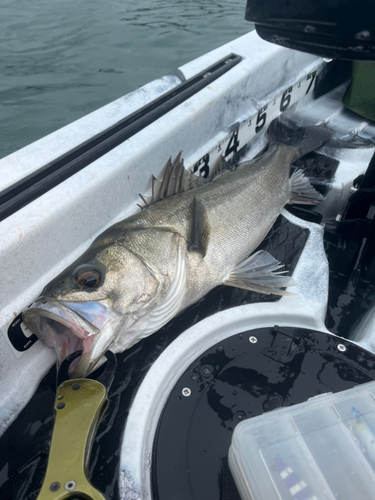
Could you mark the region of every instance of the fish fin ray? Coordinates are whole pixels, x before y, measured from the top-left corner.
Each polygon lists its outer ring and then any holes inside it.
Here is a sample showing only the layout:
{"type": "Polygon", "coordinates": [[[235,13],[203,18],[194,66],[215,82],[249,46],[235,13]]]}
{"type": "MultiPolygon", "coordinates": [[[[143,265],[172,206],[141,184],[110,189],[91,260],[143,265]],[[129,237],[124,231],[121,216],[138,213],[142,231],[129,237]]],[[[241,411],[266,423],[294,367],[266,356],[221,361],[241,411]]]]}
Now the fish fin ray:
{"type": "Polygon", "coordinates": [[[168,197],[174,194],[178,193],[179,185],[179,171],[181,171],[183,167],[184,168],[183,164],[183,160],[181,160],[181,151],[176,158],[172,166],[169,177],[168,182],[168,187],[165,198],[166,197],[168,197]]]}
{"type": "Polygon", "coordinates": [[[230,169],[228,164],[223,157],[220,157],[211,170],[208,178],[196,175],[192,172],[186,169],[184,165],[184,161],[181,156],[183,152],[180,152],[172,162],[172,158],[169,159],[164,168],[164,172],[161,181],[159,181],[152,175],[152,193],[150,197],[139,195],[144,203],[146,207],[175,194],[196,189],[210,182],[215,177],[225,170],[230,169]]]}
{"type": "Polygon", "coordinates": [[[275,272],[283,266],[266,251],[260,250],[246,259],[235,267],[226,277],[223,284],[230,286],[266,294],[285,295],[295,295],[282,289],[286,287],[295,286],[296,282],[291,277],[281,275],[281,271],[275,272]]]}
{"type": "Polygon", "coordinates": [[[299,204],[312,205],[318,205],[324,198],[310,183],[309,179],[303,174],[302,170],[298,169],[299,170],[295,170],[290,179],[291,197],[288,203],[291,204],[295,203],[299,204]]]}
{"type": "Polygon", "coordinates": [[[186,183],[185,178],[186,174],[193,176],[191,173],[186,171],[183,160],[180,152],[172,163],[172,158],[169,159],[164,168],[163,176],[161,181],[159,181],[152,175],[152,193],[149,198],[145,197],[147,201],[147,207],[161,200],[185,190],[186,183]]]}
{"type": "Polygon", "coordinates": [[[160,195],[161,191],[162,183],[159,181],[153,176],[152,177],[152,194],[147,206],[148,206],[154,203],[160,199],[160,195]]]}
{"type": "Polygon", "coordinates": [[[189,246],[189,250],[197,250],[201,253],[203,257],[206,255],[208,244],[210,230],[209,223],[207,217],[206,210],[203,203],[194,196],[192,203],[191,229],[189,246]]]}
{"type": "Polygon", "coordinates": [[[146,197],[139,193],[138,195],[141,199],[145,206],[147,206],[149,204],[150,198],[151,197],[146,197]]]}

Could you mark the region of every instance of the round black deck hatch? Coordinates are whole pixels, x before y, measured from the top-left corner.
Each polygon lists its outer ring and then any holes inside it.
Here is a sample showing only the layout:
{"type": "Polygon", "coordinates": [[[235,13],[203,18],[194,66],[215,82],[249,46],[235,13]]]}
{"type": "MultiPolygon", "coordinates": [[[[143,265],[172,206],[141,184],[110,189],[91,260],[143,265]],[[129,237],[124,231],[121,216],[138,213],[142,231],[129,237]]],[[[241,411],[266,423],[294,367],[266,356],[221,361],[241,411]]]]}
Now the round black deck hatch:
{"type": "Polygon", "coordinates": [[[276,327],[251,330],[235,335],[211,347],[192,364],[181,377],[171,393],[161,416],[154,444],[152,464],[153,498],[157,500],[219,500],[235,500],[239,497],[228,467],[227,458],[233,430],[239,422],[283,406],[294,405],[322,393],[342,391],[375,379],[375,356],[353,344],[322,332],[298,328],[276,327]]]}

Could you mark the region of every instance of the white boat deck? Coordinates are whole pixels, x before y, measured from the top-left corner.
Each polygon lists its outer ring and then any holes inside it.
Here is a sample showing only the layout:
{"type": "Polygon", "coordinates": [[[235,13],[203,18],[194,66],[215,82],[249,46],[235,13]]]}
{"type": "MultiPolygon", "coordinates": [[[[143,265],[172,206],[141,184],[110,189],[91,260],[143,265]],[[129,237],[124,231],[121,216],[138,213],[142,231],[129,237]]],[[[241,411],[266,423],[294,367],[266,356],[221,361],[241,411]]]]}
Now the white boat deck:
{"type": "MultiPolygon", "coordinates": [[[[123,143],[12,215],[0,222],[0,256],[2,280],[0,290],[0,433],[9,426],[33,394],[41,379],[55,361],[55,354],[38,341],[28,350],[19,353],[8,341],[7,331],[10,324],[40,293],[45,285],[83,252],[98,234],[112,224],[137,211],[138,194],[147,192],[151,175],[158,176],[169,157],[177,155],[182,150],[187,166],[192,166],[208,153],[220,155],[219,146],[228,147],[236,130],[242,146],[249,141],[252,146],[248,155],[255,156],[265,143],[265,131],[272,118],[281,112],[281,104],[286,95],[291,94],[291,104],[298,100],[297,115],[302,122],[305,109],[317,110],[311,96],[310,76],[315,70],[318,74],[327,63],[320,58],[275,46],[261,40],[252,32],[179,68],[182,75],[188,79],[231,53],[239,54],[243,61],[189,99],[123,143]],[[267,117],[262,118],[267,104],[267,117]]],[[[174,74],[155,81],[28,146],[0,161],[0,191],[96,134],[106,129],[140,107],[181,83],[181,79],[174,74]]],[[[332,156],[339,156],[342,161],[341,174],[337,174],[331,199],[332,211],[338,210],[348,194],[351,180],[365,170],[372,153],[371,149],[354,150],[346,156],[342,151],[331,151],[332,156]],[[352,168],[353,162],[357,167],[354,175],[352,168]]],[[[341,109],[335,100],[325,119],[339,128],[341,109]]],[[[369,137],[375,137],[374,129],[361,122],[353,127],[369,137]]],[[[328,273],[323,273],[318,286],[326,293],[328,273]]]]}

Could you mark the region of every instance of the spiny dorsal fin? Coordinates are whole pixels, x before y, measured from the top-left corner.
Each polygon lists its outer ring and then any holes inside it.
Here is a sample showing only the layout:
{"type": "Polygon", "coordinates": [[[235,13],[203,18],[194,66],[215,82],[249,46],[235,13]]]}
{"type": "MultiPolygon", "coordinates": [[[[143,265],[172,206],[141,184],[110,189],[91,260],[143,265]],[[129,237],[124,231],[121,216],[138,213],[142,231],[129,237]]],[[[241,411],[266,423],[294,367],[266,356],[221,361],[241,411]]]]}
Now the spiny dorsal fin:
{"type": "Polygon", "coordinates": [[[231,169],[228,162],[226,162],[225,158],[222,156],[220,156],[215,165],[212,171],[211,176],[213,178],[225,171],[231,169]]]}
{"type": "Polygon", "coordinates": [[[201,253],[203,257],[206,255],[209,237],[210,230],[205,208],[202,202],[194,196],[192,203],[191,218],[191,229],[189,246],[189,250],[196,250],[201,253]]]}
{"type": "Polygon", "coordinates": [[[198,188],[209,182],[217,175],[229,168],[223,157],[220,157],[219,159],[211,170],[208,178],[195,175],[191,172],[185,169],[183,160],[180,152],[177,156],[174,161],[170,158],[165,166],[162,181],[159,181],[152,175],[152,193],[150,197],[146,197],[140,194],[139,195],[146,207],[151,205],[156,202],[178,193],[184,192],[198,188]]]}

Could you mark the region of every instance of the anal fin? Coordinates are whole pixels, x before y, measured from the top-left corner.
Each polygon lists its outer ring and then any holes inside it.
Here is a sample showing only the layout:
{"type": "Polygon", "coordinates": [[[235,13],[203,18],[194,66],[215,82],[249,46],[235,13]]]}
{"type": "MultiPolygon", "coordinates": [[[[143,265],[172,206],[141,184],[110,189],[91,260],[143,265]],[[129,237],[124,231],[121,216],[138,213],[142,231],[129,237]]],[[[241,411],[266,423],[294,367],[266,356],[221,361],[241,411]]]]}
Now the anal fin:
{"type": "Polygon", "coordinates": [[[194,196],[192,201],[191,218],[191,229],[189,247],[189,251],[193,250],[197,250],[201,253],[203,257],[206,255],[210,230],[205,208],[202,202],[194,196]]]}
{"type": "Polygon", "coordinates": [[[294,295],[282,289],[286,287],[295,286],[296,282],[291,277],[282,275],[286,271],[281,271],[275,272],[283,266],[266,251],[260,250],[246,259],[232,270],[227,276],[223,284],[230,286],[265,294],[286,295],[294,295]]]}

